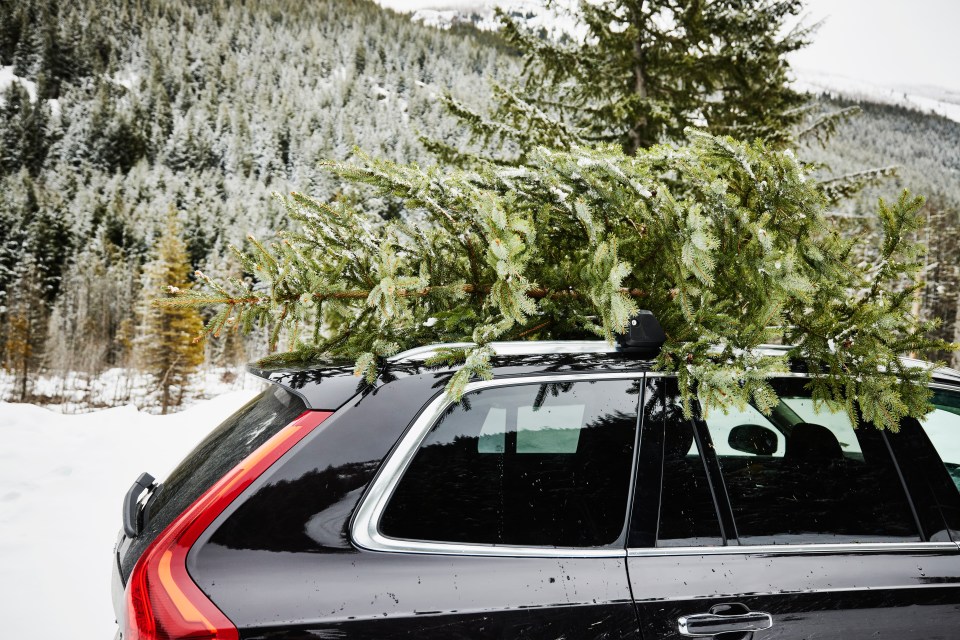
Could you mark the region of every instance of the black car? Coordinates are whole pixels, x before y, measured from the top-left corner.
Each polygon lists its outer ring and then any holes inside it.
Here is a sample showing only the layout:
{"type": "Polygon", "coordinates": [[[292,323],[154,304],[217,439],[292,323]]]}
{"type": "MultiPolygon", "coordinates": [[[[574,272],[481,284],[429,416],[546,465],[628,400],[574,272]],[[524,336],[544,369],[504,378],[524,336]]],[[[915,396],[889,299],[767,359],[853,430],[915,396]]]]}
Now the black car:
{"type": "Polygon", "coordinates": [[[472,382],[460,403],[451,403],[443,389],[453,370],[424,366],[437,347],[420,348],[391,358],[376,383],[368,386],[347,366],[319,366],[302,370],[254,371],[273,385],[212,432],[160,485],[145,475],[130,490],[115,558],[114,603],[122,640],[173,638],[311,639],[316,638],[660,638],[902,640],[960,638],[960,372],[942,369],[934,373],[934,412],[923,422],[905,419],[896,433],[852,426],[846,413],[814,405],[801,370],[774,381],[781,401],[769,417],[752,408],[683,418],[676,379],[653,371],[650,360],[595,342],[497,343],[493,380],[472,382]]]}

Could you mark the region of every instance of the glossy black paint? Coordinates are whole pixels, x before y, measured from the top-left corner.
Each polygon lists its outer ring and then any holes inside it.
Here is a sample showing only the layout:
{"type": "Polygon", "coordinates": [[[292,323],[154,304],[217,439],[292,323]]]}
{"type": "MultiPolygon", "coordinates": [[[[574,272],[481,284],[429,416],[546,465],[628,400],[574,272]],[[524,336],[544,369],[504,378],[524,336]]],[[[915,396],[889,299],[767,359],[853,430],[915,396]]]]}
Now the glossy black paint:
{"type": "MultiPolygon", "coordinates": [[[[892,443],[900,461],[917,455],[902,478],[921,482],[910,493],[924,541],[946,539],[947,543],[917,542],[910,547],[888,545],[881,550],[859,551],[846,548],[799,553],[788,546],[752,551],[738,545],[735,522],[717,461],[704,423],[696,421],[697,444],[709,468],[717,518],[729,545],[698,554],[696,549],[651,548],[655,529],[641,519],[659,510],[641,501],[659,502],[667,488],[653,489],[664,476],[667,456],[650,454],[650,450],[662,451],[675,417],[661,407],[670,405],[669,397],[675,393],[675,381],[668,379],[650,380],[641,436],[634,525],[630,540],[634,547],[647,546],[628,558],[628,571],[643,635],[648,638],[676,637],[679,617],[706,613],[715,605],[741,604],[750,610],[772,614],[772,628],[752,633],[753,640],[818,638],[825,640],[957,638],[960,630],[960,548],[945,538],[940,504],[925,484],[936,477],[941,486],[940,502],[947,500],[946,483],[957,497],[953,483],[938,474],[943,465],[918,455],[929,448],[922,445],[922,430],[905,425],[902,434],[861,433],[892,443]],[[924,474],[916,466],[930,467],[924,474]]],[[[741,634],[728,640],[747,640],[748,635],[741,634]]],[[[772,518],[778,505],[771,505],[772,518]]]]}
{"type": "Polygon", "coordinates": [[[425,404],[443,389],[448,374],[434,373],[398,377],[328,419],[257,482],[215,522],[189,555],[188,570],[197,583],[240,629],[243,638],[382,637],[406,634],[429,638],[486,637],[556,638],[638,638],[636,614],[629,591],[624,558],[549,558],[475,557],[382,553],[360,550],[349,543],[348,522],[360,498],[382,460],[425,404]]]}
{"type": "Polygon", "coordinates": [[[742,603],[752,610],[771,613],[774,625],[770,630],[754,632],[754,639],[888,640],[955,639],[960,631],[960,554],[955,550],[812,553],[740,553],[732,547],[729,554],[646,557],[629,557],[628,570],[645,638],[671,637],[676,631],[679,616],[704,613],[715,604],[742,603]]]}
{"type": "Polygon", "coordinates": [[[354,367],[348,363],[331,363],[321,367],[266,369],[251,365],[247,368],[250,373],[280,386],[299,396],[309,409],[334,411],[342,406],[352,398],[370,387],[363,378],[354,375],[354,367]]]}
{"type": "MultiPolygon", "coordinates": [[[[960,626],[960,549],[957,545],[884,551],[797,553],[788,550],[741,553],[734,545],[726,553],[681,553],[669,548],[645,556],[560,558],[490,557],[372,552],[355,547],[349,539],[349,522],[363,494],[394,445],[425,405],[442,391],[452,371],[410,362],[388,364],[375,385],[366,385],[346,366],[314,370],[261,371],[257,373],[293,391],[313,409],[338,410],[244,493],[206,532],[188,556],[188,570],[195,581],[239,628],[243,639],[378,638],[401,636],[424,638],[674,638],[679,616],[707,612],[712,605],[736,603],[773,614],[774,627],[752,634],[753,639],[958,638],[960,626]]],[[[663,379],[650,377],[645,384],[643,420],[628,541],[630,547],[653,547],[659,522],[666,414],[663,379]]],[[[960,530],[960,499],[929,466],[930,450],[891,435],[889,443],[903,473],[925,539],[949,538],[948,529],[960,530]]],[[[648,372],[652,363],[615,353],[497,357],[493,363],[496,378],[583,372],[648,372]]],[[[719,519],[717,544],[736,545],[736,532],[721,476],[715,468],[707,477],[719,519]]],[[[709,444],[702,424],[695,432],[701,451],[709,444]]],[[[719,640],[749,640],[750,635],[725,635],[719,640]]]]}
{"type": "MultiPolygon", "coordinates": [[[[337,360],[308,366],[271,368],[251,365],[248,369],[252,374],[284,387],[301,397],[309,408],[319,410],[336,410],[356,395],[365,392],[374,386],[381,386],[402,377],[427,373],[451,373],[451,368],[444,366],[427,367],[420,361],[382,362],[378,379],[372,386],[354,374],[354,365],[352,361],[337,360]]],[[[651,371],[655,362],[652,358],[638,357],[636,353],[624,352],[541,354],[494,356],[491,362],[495,378],[529,375],[541,375],[578,372],[651,371]]],[[[806,370],[802,363],[791,362],[791,370],[802,373],[806,370]]],[[[935,371],[934,380],[939,378],[935,371]]]]}
{"type": "Polygon", "coordinates": [[[371,390],[330,417],[299,443],[276,465],[263,474],[206,532],[190,555],[188,568],[202,576],[206,544],[228,548],[285,552],[304,552],[353,551],[345,526],[364,490],[387,454],[424,405],[443,390],[447,377],[443,374],[421,374],[400,379],[371,390]]]}
{"type": "Polygon", "coordinates": [[[217,547],[205,549],[197,575],[209,577],[202,587],[237,625],[244,640],[340,637],[361,638],[408,636],[441,640],[449,638],[639,638],[638,628],[622,558],[602,559],[594,558],[558,559],[391,554],[359,551],[347,554],[243,552],[217,547]]]}
{"type": "MultiPolygon", "coordinates": [[[[335,411],[356,396],[404,377],[426,374],[450,375],[453,371],[446,365],[427,367],[420,361],[393,362],[383,361],[377,381],[372,385],[367,384],[363,378],[355,375],[353,363],[331,362],[318,367],[269,369],[253,366],[248,368],[250,373],[283,387],[302,398],[310,409],[335,411]]],[[[541,375],[582,372],[646,371],[652,367],[652,361],[640,360],[627,354],[614,352],[601,354],[591,353],[546,355],[527,355],[495,356],[490,360],[494,376],[500,378],[529,375],[541,375]]]]}

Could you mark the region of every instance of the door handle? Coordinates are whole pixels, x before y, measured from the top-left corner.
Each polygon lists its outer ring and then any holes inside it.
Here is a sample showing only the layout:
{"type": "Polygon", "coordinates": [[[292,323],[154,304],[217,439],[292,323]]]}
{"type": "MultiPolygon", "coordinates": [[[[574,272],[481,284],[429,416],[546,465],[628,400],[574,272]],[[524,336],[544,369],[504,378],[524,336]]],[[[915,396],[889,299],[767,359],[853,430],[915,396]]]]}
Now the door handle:
{"type": "Polygon", "coordinates": [[[764,630],[772,627],[772,617],[769,613],[761,612],[747,612],[731,615],[723,615],[712,613],[688,615],[679,617],[677,621],[679,634],[686,637],[708,637],[723,633],[736,632],[751,632],[764,630]]]}

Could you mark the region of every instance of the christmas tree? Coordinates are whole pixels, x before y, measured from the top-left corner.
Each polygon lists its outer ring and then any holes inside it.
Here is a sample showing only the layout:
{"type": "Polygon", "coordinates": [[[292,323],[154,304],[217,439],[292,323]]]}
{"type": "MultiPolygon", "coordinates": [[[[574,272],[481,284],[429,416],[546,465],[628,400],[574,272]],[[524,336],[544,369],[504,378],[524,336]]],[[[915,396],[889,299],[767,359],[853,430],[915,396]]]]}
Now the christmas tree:
{"type": "Polygon", "coordinates": [[[490,376],[491,341],[506,339],[562,339],[595,335],[610,341],[640,308],[653,310],[668,336],[656,366],[678,376],[688,413],[695,396],[707,407],[752,404],[767,412],[778,402],[768,378],[786,370],[790,358],[807,363],[816,400],[847,408],[851,416],[894,430],[903,415],[921,416],[927,409],[929,370],[905,366],[898,356],[948,347],[926,336],[932,327],[910,313],[921,248],[909,240],[920,224],[917,212],[923,201],[905,194],[895,203],[880,203],[878,218],[885,234],[875,263],[855,263],[854,241],[842,239],[824,215],[825,198],[790,151],[778,151],[760,141],[749,144],[688,130],[690,144],[653,146],[628,156],[618,146],[572,147],[565,151],[536,148],[523,168],[483,165],[473,170],[428,169],[364,158],[358,164],[334,166],[341,177],[407,202],[408,216],[386,222],[343,200],[326,203],[296,193],[284,201],[302,229],[267,247],[251,238],[251,251],[240,254],[245,268],[257,281],[219,281],[198,273],[205,286],[164,300],[168,309],[211,304],[219,308],[205,330],[215,334],[230,328],[272,324],[274,345],[285,332],[293,348],[271,359],[274,364],[305,362],[323,356],[355,357],[358,374],[373,382],[383,357],[425,343],[468,341],[474,346],[443,351],[434,361],[455,367],[446,389],[457,398],[470,378],[490,376]],[[784,357],[756,352],[758,345],[778,341],[792,346],[784,357]]]}

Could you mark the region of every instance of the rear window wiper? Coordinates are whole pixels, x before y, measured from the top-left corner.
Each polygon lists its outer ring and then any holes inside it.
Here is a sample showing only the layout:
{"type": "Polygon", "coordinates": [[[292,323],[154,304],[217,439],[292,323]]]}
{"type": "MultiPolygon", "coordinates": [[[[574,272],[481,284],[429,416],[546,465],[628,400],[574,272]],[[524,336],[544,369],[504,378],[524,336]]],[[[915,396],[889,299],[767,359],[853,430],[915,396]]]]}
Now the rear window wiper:
{"type": "Polygon", "coordinates": [[[146,513],[142,519],[138,509],[140,497],[144,491],[155,492],[160,486],[152,475],[144,471],[135,481],[128,490],[124,498],[122,511],[124,532],[128,538],[136,538],[146,524],[146,513]]]}

